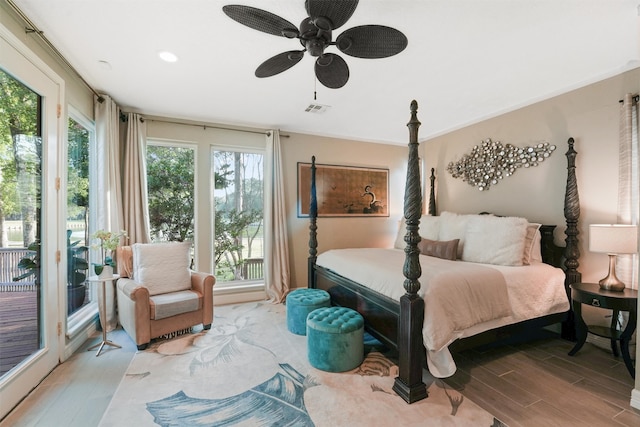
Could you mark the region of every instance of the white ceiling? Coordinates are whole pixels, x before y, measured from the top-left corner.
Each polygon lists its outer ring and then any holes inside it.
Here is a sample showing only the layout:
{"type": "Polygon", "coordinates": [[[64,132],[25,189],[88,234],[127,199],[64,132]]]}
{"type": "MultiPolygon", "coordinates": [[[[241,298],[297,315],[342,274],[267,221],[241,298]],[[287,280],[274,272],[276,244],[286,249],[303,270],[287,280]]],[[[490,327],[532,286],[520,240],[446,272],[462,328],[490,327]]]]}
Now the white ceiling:
{"type": "MultiPolygon", "coordinates": [[[[259,32],[233,21],[222,12],[223,4],[243,4],[267,10],[298,25],[306,15],[303,0],[13,0],[96,91],[110,95],[125,111],[213,123],[253,127],[394,144],[407,144],[410,100],[418,100],[421,141],[640,66],[640,0],[362,0],[350,20],[334,32],[334,37],[355,25],[376,24],[397,28],[408,37],[408,46],[401,54],[383,59],[363,59],[342,55],[350,69],[350,80],[342,89],[328,89],[314,80],[314,58],[307,55],[298,65],[274,77],[259,79],[254,76],[255,68],[269,57],[284,51],[301,49],[298,41],[259,32]],[[305,108],[313,102],[332,107],[322,114],[304,113],[305,108]],[[160,61],[157,52],[171,50],[180,60],[171,64],[160,61]]],[[[339,53],[334,46],[326,50],[339,53]]]]}

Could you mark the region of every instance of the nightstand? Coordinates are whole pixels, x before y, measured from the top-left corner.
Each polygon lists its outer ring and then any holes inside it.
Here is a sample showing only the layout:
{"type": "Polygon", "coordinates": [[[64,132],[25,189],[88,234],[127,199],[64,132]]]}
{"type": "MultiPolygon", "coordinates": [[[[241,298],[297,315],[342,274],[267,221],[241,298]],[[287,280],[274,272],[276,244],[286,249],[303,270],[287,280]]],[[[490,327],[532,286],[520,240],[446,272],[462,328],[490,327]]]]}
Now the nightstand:
{"type": "Polygon", "coordinates": [[[637,326],[637,305],[638,291],[626,288],[622,292],[610,291],[601,289],[598,284],[590,283],[578,283],[570,285],[572,290],[573,310],[575,314],[577,342],[573,348],[568,354],[572,356],[576,354],[584,344],[589,333],[610,339],[614,356],[618,356],[617,340],[620,342],[620,351],[626,366],[631,376],[635,379],[635,368],[629,354],[629,341],[637,326]],[[613,310],[612,320],[610,327],[594,326],[587,326],[582,317],[581,308],[582,304],[587,304],[594,307],[613,310]],[[618,316],[620,311],[625,311],[629,313],[628,323],[623,332],[616,328],[618,316]]]}

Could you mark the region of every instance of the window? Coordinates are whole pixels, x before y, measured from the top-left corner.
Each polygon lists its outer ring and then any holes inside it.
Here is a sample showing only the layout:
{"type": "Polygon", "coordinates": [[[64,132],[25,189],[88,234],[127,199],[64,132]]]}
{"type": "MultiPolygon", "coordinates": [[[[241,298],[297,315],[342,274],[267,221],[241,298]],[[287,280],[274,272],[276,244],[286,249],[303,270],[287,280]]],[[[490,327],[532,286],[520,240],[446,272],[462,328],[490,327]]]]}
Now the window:
{"type": "Polygon", "coordinates": [[[212,153],[214,200],[214,228],[215,232],[214,255],[215,274],[218,282],[233,285],[238,282],[263,280],[263,230],[263,219],[264,175],[263,171],[264,157],[263,153],[214,149],[212,153]]]}
{"type": "Polygon", "coordinates": [[[93,126],[72,110],[71,115],[68,119],[67,128],[67,217],[66,226],[67,242],[67,314],[70,320],[92,302],[97,301],[93,287],[89,286],[86,279],[93,271],[89,268],[88,257],[90,241],[89,236],[89,219],[90,169],[89,165],[90,147],[95,141],[93,126]]]}
{"type": "Polygon", "coordinates": [[[147,171],[150,224],[152,241],[156,242],[165,241],[193,241],[194,236],[195,186],[194,182],[195,160],[195,150],[191,147],[149,143],[147,150],[147,171]]]}

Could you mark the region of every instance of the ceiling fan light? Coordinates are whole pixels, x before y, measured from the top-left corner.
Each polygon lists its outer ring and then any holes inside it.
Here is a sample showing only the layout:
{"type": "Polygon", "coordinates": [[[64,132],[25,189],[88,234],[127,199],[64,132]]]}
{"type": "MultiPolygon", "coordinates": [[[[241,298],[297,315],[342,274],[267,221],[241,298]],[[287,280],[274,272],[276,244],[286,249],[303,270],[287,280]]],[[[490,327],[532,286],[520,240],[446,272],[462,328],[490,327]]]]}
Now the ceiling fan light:
{"type": "Polygon", "coordinates": [[[326,46],[321,39],[317,39],[313,38],[315,39],[306,40],[305,45],[306,48],[310,55],[315,57],[319,57],[323,54],[325,46],[326,46]]]}

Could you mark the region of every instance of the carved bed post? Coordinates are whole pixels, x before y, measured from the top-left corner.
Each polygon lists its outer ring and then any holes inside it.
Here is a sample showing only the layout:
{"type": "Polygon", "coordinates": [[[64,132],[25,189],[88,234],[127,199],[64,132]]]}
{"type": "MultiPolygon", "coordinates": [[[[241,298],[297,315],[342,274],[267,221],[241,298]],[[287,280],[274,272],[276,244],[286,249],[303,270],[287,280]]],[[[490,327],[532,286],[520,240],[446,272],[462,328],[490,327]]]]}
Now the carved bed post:
{"type": "MultiPolygon", "coordinates": [[[[571,302],[571,298],[569,285],[581,282],[581,274],[578,270],[580,252],[578,244],[578,237],[579,231],[577,226],[580,213],[580,208],[576,177],[575,172],[575,161],[577,153],[574,149],[574,138],[568,138],[568,150],[566,154],[568,164],[567,167],[568,171],[564,207],[564,214],[566,221],[566,233],[565,262],[565,286],[567,290],[567,296],[571,302]]],[[[573,311],[570,310],[568,320],[562,324],[561,336],[566,339],[575,340],[575,331],[573,315],[573,311]]]]}
{"type": "Polygon", "coordinates": [[[434,216],[438,215],[437,214],[436,202],[435,197],[435,169],[431,167],[430,184],[430,194],[428,211],[429,215],[434,216]]]}
{"type": "Polygon", "coordinates": [[[420,252],[417,246],[421,239],[418,231],[422,209],[422,202],[420,170],[417,135],[420,124],[417,118],[417,103],[414,99],[411,103],[411,119],[407,125],[410,131],[408,167],[405,187],[404,206],[404,214],[407,232],[404,239],[407,244],[405,251],[406,256],[403,271],[405,277],[404,286],[406,292],[400,299],[400,312],[398,328],[399,376],[395,378],[393,390],[407,402],[412,403],[427,397],[426,387],[422,380],[422,369],[425,352],[422,337],[422,332],[424,317],[424,301],[417,293],[421,287],[418,279],[422,274],[419,259],[420,252]]]}
{"type": "Polygon", "coordinates": [[[309,212],[310,222],[309,228],[310,232],[309,243],[308,272],[308,288],[315,288],[316,286],[314,265],[315,265],[317,258],[317,227],[316,223],[317,219],[317,206],[316,183],[316,175],[315,156],[312,156],[312,161],[310,170],[311,174],[310,201],[310,208],[309,212]]]}

